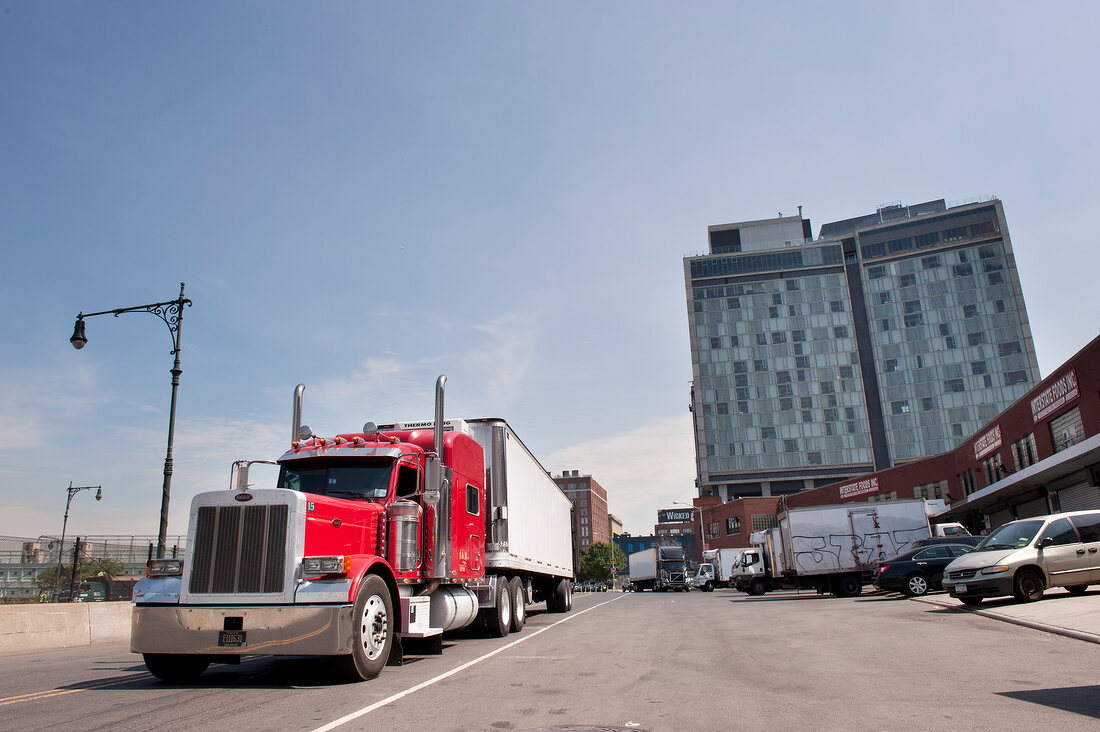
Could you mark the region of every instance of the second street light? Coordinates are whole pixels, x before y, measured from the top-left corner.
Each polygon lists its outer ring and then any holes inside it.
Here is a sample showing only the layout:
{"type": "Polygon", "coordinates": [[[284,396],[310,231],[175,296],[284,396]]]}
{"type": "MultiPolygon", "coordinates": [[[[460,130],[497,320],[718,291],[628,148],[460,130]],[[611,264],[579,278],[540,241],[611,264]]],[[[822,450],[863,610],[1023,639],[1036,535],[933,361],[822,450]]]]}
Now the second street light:
{"type": "Polygon", "coordinates": [[[112,314],[117,317],[123,313],[144,312],[158,316],[168,326],[172,338],[174,363],[170,372],[172,376],[172,387],[166,458],[164,466],[159,530],[158,534],[157,557],[163,558],[166,546],[171,479],[173,468],[173,450],[174,428],[178,387],[182,370],[180,364],[180,337],[184,305],[191,306],[193,302],[184,296],[185,283],[181,283],[180,294],[175,300],[91,313],[79,313],[69,342],[78,350],[82,349],[87,343],[84,319],[93,316],[112,314]]]}
{"type": "MultiPolygon", "coordinates": [[[[55,580],[54,592],[55,600],[60,586],[60,579],[62,571],[64,544],[67,526],[67,521],[71,504],[74,497],[79,491],[96,489],[95,501],[100,501],[102,498],[102,486],[73,486],[71,481],[66,493],[68,493],[65,512],[63,520],[63,528],[58,550],[58,565],[55,580]]],[[[70,589],[69,600],[71,603],[72,592],[72,588],[70,583],[70,589]]]]}

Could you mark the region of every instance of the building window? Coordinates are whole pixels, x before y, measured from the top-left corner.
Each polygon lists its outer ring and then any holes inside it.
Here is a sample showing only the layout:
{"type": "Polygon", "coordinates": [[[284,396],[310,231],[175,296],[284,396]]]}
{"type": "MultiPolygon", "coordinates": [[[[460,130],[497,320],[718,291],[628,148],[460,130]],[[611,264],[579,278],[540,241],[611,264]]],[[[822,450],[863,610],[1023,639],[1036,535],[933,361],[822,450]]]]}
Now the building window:
{"type": "Polygon", "coordinates": [[[752,514],[752,531],[760,531],[772,528],[776,528],[778,524],[776,515],[772,514],[752,514]]]}
{"type": "Polygon", "coordinates": [[[969,469],[960,476],[960,478],[963,488],[964,495],[969,496],[976,490],[974,470],[973,469],[969,469]]]}
{"type": "Polygon", "coordinates": [[[944,389],[948,392],[962,392],[966,389],[962,378],[960,378],[945,380],[944,383],[944,389]]]}
{"type": "Polygon", "coordinates": [[[1011,449],[1015,470],[1019,470],[1025,468],[1038,462],[1038,456],[1036,443],[1034,433],[1029,433],[1026,437],[1012,444],[1011,449]]]}
{"type": "Polygon", "coordinates": [[[1084,439],[1084,432],[1079,407],[1074,408],[1049,422],[1055,453],[1068,448],[1084,439]]]}
{"type": "Polygon", "coordinates": [[[708,523],[707,528],[707,539],[715,539],[719,537],[719,524],[717,521],[708,523]]]}
{"type": "Polygon", "coordinates": [[[914,487],[914,498],[933,499],[949,499],[948,490],[948,485],[946,481],[940,481],[936,482],[914,487]]]}
{"type": "Polygon", "coordinates": [[[982,462],[982,466],[987,481],[986,486],[991,485],[1001,479],[1006,472],[1002,463],[999,452],[994,454],[982,462]]]}
{"type": "Polygon", "coordinates": [[[740,534],[741,529],[740,524],[740,517],[731,517],[727,519],[727,535],[731,535],[740,534]]]}
{"type": "Polygon", "coordinates": [[[895,500],[897,499],[897,493],[898,492],[894,491],[889,493],[883,494],[876,494],[868,497],[868,502],[877,502],[895,500]]]}

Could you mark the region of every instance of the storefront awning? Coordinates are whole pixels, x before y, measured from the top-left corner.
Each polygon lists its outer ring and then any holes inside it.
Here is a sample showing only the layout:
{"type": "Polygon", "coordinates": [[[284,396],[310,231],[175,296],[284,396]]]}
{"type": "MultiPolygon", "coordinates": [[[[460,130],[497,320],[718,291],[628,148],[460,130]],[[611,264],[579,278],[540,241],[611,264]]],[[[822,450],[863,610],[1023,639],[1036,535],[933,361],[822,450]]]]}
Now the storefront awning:
{"type": "Polygon", "coordinates": [[[985,513],[991,507],[1003,505],[1015,497],[1033,492],[1060,478],[1067,476],[1100,462],[1100,434],[1097,434],[1024,469],[1017,471],[953,504],[936,518],[947,520],[956,519],[972,512],[985,513]]]}

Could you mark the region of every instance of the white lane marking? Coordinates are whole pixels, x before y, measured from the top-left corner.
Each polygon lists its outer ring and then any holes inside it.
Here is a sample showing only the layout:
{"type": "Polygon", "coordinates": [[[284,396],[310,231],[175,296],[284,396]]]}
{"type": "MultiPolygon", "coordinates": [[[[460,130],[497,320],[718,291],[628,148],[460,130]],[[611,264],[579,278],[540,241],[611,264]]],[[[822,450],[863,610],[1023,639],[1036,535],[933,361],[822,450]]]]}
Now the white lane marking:
{"type": "Polygon", "coordinates": [[[561,624],[572,620],[603,605],[625,598],[626,593],[616,598],[611,599],[570,615],[562,619],[479,657],[426,681],[422,682],[407,689],[342,717],[314,730],[313,732],[327,732],[423,689],[435,684],[528,640],[561,624]]]}

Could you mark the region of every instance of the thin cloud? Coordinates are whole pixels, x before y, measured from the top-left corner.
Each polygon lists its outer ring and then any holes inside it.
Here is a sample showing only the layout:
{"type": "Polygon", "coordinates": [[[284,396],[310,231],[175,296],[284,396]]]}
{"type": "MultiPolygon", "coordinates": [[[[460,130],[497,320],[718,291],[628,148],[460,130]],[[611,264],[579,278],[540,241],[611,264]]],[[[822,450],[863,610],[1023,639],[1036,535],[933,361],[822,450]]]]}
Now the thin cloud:
{"type": "Polygon", "coordinates": [[[607,490],[609,511],[624,520],[624,530],[636,534],[650,534],[656,521],[656,510],[669,507],[672,500],[690,502],[695,493],[694,484],[695,473],[693,437],[690,415],[657,420],[627,432],[589,440],[557,450],[543,464],[555,474],[574,469],[591,476],[607,490]]]}

